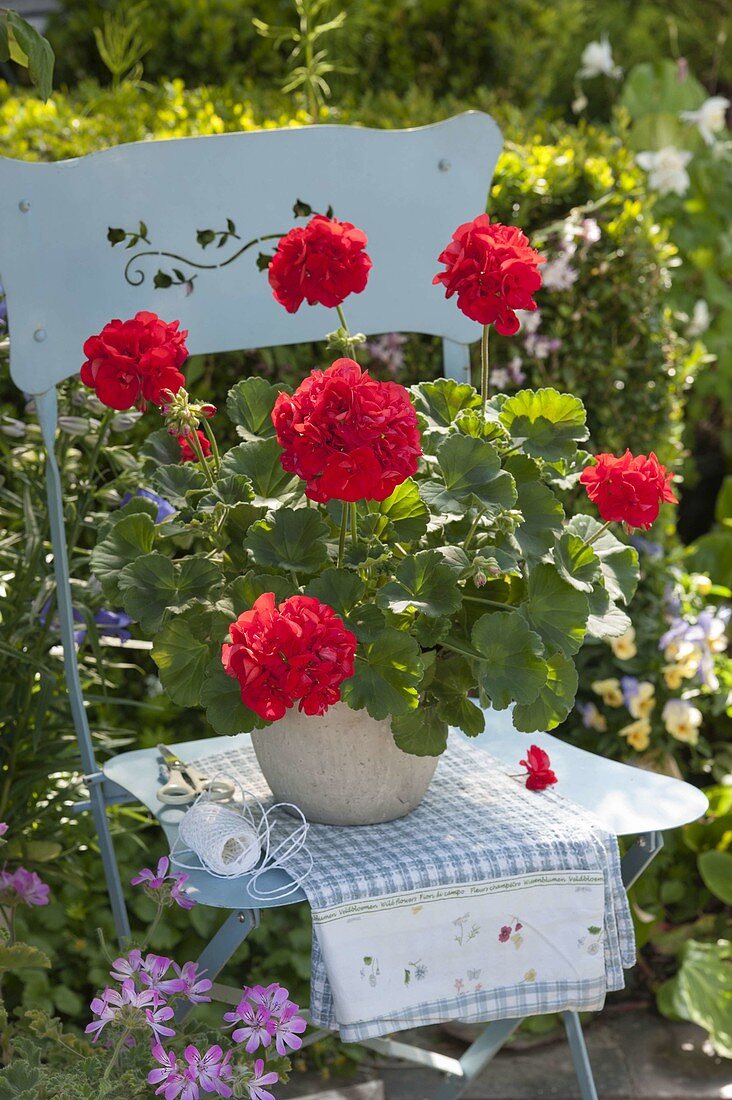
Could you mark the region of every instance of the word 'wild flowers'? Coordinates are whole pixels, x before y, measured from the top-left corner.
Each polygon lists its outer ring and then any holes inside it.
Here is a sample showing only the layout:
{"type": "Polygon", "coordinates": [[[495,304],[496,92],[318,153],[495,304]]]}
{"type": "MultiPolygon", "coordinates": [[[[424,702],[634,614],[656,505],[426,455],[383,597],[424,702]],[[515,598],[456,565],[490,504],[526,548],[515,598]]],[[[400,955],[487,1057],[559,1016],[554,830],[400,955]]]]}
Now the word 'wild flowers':
{"type": "Polygon", "coordinates": [[[416,472],[421,451],[417,416],[406,389],[398,383],[375,381],[350,358],[337,359],[326,371],[313,370],[292,395],[284,393],[278,395],[272,413],[277,439],[283,449],[281,463],[285,471],[295,474],[307,482],[306,496],[322,503],[335,499],[343,501],[384,500],[404,481],[416,472]]]}
{"type": "Polygon", "coordinates": [[[281,238],[268,269],[269,282],[276,300],[290,313],[295,313],[305,300],[310,305],[319,304],[329,308],[339,307],[350,294],[363,292],[373,263],[365,250],[368,240],[366,234],[351,223],[315,214],[306,226],[294,228],[281,238]]]}
{"type": "Polygon", "coordinates": [[[621,522],[632,528],[649,529],[656,520],[663,502],[677,503],[677,499],[671,487],[671,474],[659,461],[655,454],[633,456],[629,449],[619,458],[607,453],[597,455],[595,465],[584,468],[579,481],[585,486],[590,500],[595,503],[602,518],[607,522],[621,522]]]}
{"type": "Polygon", "coordinates": [[[230,642],[222,645],[222,662],[226,673],[239,681],[242,702],[266,721],[280,719],[297,701],[299,710],[309,715],[323,715],[328,707],[340,699],[340,685],[353,674],[357,640],[331,608],[312,597],[301,595],[290,596],[276,607],[274,593],[260,595],[250,611],[242,613],[229,630],[230,642]]]}
{"type": "Polygon", "coordinates": [[[483,214],[470,222],[460,225],[455,231],[450,242],[437,259],[445,265],[445,271],[434,276],[433,284],[443,284],[447,299],[457,294],[457,307],[469,318],[483,325],[494,325],[498,333],[505,336],[515,335],[520,326],[516,310],[533,311],[538,307],[532,295],[543,285],[538,265],[546,261],[529,243],[528,239],[518,227],[490,222],[488,215],[483,214]]]}
{"type": "Polygon", "coordinates": [[[84,353],[87,358],[81,369],[81,382],[95,390],[98,398],[104,405],[116,410],[126,410],[133,406],[144,409],[148,402],[160,406],[164,403],[166,392],[175,393],[186,381],[180,369],[188,356],[186,344],[187,331],[179,331],[179,320],[167,324],[153,312],[141,311],[134,318],[124,321],[116,319],[108,323],[99,334],[90,337],[84,344],[84,353]]]}

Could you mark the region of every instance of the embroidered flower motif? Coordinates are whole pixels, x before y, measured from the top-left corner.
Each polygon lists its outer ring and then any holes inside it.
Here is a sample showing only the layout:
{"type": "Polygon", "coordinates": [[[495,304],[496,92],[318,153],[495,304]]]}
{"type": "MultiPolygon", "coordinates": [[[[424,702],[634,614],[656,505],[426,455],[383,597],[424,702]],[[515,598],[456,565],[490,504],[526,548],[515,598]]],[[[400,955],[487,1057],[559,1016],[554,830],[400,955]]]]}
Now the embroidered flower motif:
{"type": "Polygon", "coordinates": [[[329,308],[338,307],[350,294],[363,292],[373,263],[365,250],[368,240],[366,234],[351,223],[316,214],[305,227],[294,228],[281,238],[268,269],[268,277],[275,299],[291,313],[295,313],[305,300],[310,305],[319,304],[329,308]]]}
{"type": "Polygon", "coordinates": [[[486,214],[481,214],[471,222],[460,225],[455,231],[450,242],[439,256],[438,262],[446,265],[446,270],[434,276],[433,284],[443,284],[447,299],[457,294],[457,307],[469,318],[483,325],[494,324],[497,332],[508,337],[520,330],[516,310],[534,311],[537,307],[532,295],[543,285],[538,266],[545,260],[529,243],[528,239],[518,227],[492,223],[486,214]]]}
{"type": "Polygon", "coordinates": [[[335,361],[326,371],[314,370],[292,395],[281,393],[277,398],[271,415],[282,450],[281,467],[306,481],[306,495],[319,503],[334,499],[343,501],[384,500],[401,483],[416,472],[421,450],[417,416],[406,389],[397,383],[375,381],[352,360],[344,358],[335,361]]]}
{"type": "Polygon", "coordinates": [[[264,593],[255,602],[250,611],[242,613],[229,630],[230,641],[222,645],[222,663],[227,674],[238,680],[243,703],[261,717],[269,721],[280,719],[297,701],[299,710],[309,715],[321,715],[340,698],[340,687],[344,680],[353,675],[357,639],[330,607],[309,596],[293,595],[276,606],[274,593],[264,593]]]}

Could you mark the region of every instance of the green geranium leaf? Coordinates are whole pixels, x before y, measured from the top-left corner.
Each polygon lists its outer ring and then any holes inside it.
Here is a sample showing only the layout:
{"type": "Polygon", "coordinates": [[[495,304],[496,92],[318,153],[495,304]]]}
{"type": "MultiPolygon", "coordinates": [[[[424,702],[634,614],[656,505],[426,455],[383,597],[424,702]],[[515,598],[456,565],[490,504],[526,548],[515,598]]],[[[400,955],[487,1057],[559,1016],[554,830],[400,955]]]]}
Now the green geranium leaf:
{"type": "Polygon", "coordinates": [[[229,390],[226,403],[228,417],[237,427],[237,432],[244,440],[251,441],[273,438],[275,432],[271,417],[272,410],[279,392],[289,389],[283,383],[272,384],[260,376],[241,380],[229,390]]]}
{"type": "Polygon", "coordinates": [[[220,478],[216,483],[214,489],[200,496],[197,505],[197,512],[210,511],[222,504],[229,508],[234,508],[241,504],[246,504],[252,502],[254,495],[252,484],[248,477],[242,474],[236,474],[220,478]]]}
{"type": "Polygon", "coordinates": [[[266,518],[255,523],[251,528],[245,540],[245,545],[257,564],[295,572],[313,573],[328,560],[326,541],[328,530],[318,512],[310,508],[281,508],[266,518]]]}
{"type": "Polygon", "coordinates": [[[588,595],[590,613],[587,623],[587,632],[588,636],[599,639],[622,636],[632,624],[629,616],[610,599],[604,585],[598,584],[588,595]]]}
{"type": "Polygon", "coordinates": [[[452,628],[452,619],[447,617],[432,618],[419,613],[415,618],[410,630],[423,649],[431,649],[446,639],[452,628]]]}
{"type": "Polygon", "coordinates": [[[37,88],[41,99],[48,100],[52,92],[52,83],[55,58],[51,45],[32,24],[23,19],[16,11],[4,9],[0,13],[0,42],[4,48],[1,60],[11,59],[27,68],[32,83],[37,88]]]}
{"type": "Polygon", "coordinates": [[[554,549],[554,562],[560,575],[575,588],[582,592],[589,593],[593,591],[594,584],[600,573],[600,562],[592,547],[587,545],[579,536],[569,531],[565,531],[554,549]]]}
{"type": "Polygon", "coordinates": [[[732,1058],[732,986],[729,975],[732,964],[732,942],[722,939],[714,943],[702,943],[691,939],[683,946],[678,957],[681,965],[676,976],[663,984],[657,994],[658,1008],[664,1015],[692,1021],[706,1030],[713,1048],[720,1057],[732,1058]]]}
{"type": "Polygon", "coordinates": [[[708,889],[720,900],[726,905],[732,906],[732,853],[728,851],[709,850],[698,856],[698,867],[703,880],[708,889]]]}
{"type": "Polygon", "coordinates": [[[372,603],[365,603],[357,606],[348,616],[346,620],[346,625],[356,636],[359,642],[368,644],[376,640],[384,630],[386,623],[384,613],[372,603]]]}
{"type": "Polygon", "coordinates": [[[153,633],[159,629],[166,609],[179,609],[194,598],[215,600],[223,580],[221,572],[215,564],[201,555],[192,556],[177,564],[161,554],[154,552],[139,558],[121,571],[118,582],[125,610],[132,618],[139,622],[144,632],[153,633]]]}
{"type": "Polygon", "coordinates": [[[40,969],[47,969],[51,967],[51,961],[46,954],[36,947],[26,943],[19,942],[12,944],[0,944],[0,972],[13,971],[29,968],[40,969]]]}
{"type": "Polygon", "coordinates": [[[297,587],[291,578],[273,574],[261,574],[251,570],[236,579],[227,587],[223,597],[230,602],[235,616],[238,616],[245,611],[250,610],[258,598],[263,594],[269,592],[273,593],[277,604],[296,593],[297,587]]]}
{"type": "Polygon", "coordinates": [[[483,711],[470,699],[466,696],[456,696],[439,701],[437,705],[438,716],[450,725],[460,730],[468,736],[473,737],[479,736],[485,730],[485,717],[483,711]]]}
{"type": "Polygon", "coordinates": [[[548,564],[539,564],[529,574],[527,600],[521,607],[529,624],[541,637],[547,647],[552,650],[560,650],[566,657],[578,651],[584,638],[589,612],[588,598],[561,578],[555,566],[548,564]]]}
{"type": "Polygon", "coordinates": [[[282,469],[280,458],[282,451],[275,438],[243,443],[231,449],[222,459],[220,473],[222,479],[237,474],[242,474],[249,478],[254,490],[254,504],[274,510],[291,503],[299,496],[301,482],[282,469]]]}
{"type": "Polygon", "coordinates": [[[381,608],[399,614],[411,609],[432,617],[451,615],[460,608],[462,601],[461,593],[452,571],[437,550],[425,550],[405,558],[396,569],[395,579],[378,590],[377,603],[381,608]]]}
{"type": "MultiPolygon", "coordinates": [[[[139,456],[145,461],[145,466],[150,468],[153,472],[161,466],[171,465],[180,466],[180,447],[176,438],[164,429],[159,429],[149,434],[139,448],[139,456]]],[[[193,464],[185,464],[186,467],[193,464]]]]}
{"type": "Polygon", "coordinates": [[[423,676],[424,668],[417,642],[407,634],[393,628],[387,627],[378,632],[371,641],[359,645],[356,657],[354,676],[345,681],[341,689],[342,699],[354,710],[365,708],[373,718],[379,719],[406,714],[417,708],[419,700],[418,686],[423,676]]]}
{"type": "Polygon", "coordinates": [[[558,653],[547,660],[548,674],[546,684],[541,688],[536,700],[528,704],[518,704],[513,710],[513,720],[515,728],[522,732],[549,731],[564,721],[574,704],[578,683],[577,673],[573,660],[558,653]]]}
{"type": "Polygon", "coordinates": [[[119,590],[118,586],[119,574],[126,566],[152,550],[155,540],[155,525],[150,515],[145,512],[139,512],[123,517],[114,525],[92,551],[90,562],[90,569],[100,582],[106,597],[112,600],[118,599],[119,590]]]}
{"type": "Polygon", "coordinates": [[[186,494],[191,491],[203,490],[207,484],[205,474],[192,463],[184,464],[170,464],[157,467],[149,476],[154,489],[159,494],[172,505],[179,509],[186,505],[186,494]]]}
{"type": "MultiPolygon", "coordinates": [[[[592,544],[592,548],[599,560],[601,572],[610,598],[628,604],[635,593],[639,576],[637,551],[632,547],[625,545],[607,529],[592,544]]],[[[567,531],[586,541],[595,536],[603,525],[590,516],[581,514],[573,517],[567,525],[567,531]]]]}
{"type": "Polygon", "coordinates": [[[225,673],[219,654],[211,660],[207,668],[201,690],[200,703],[206,710],[206,717],[213,729],[220,735],[233,735],[265,727],[267,723],[242,703],[239,681],[225,673]]]}
{"type": "Polygon", "coordinates": [[[306,594],[312,596],[330,607],[342,618],[346,618],[359,603],[363,596],[365,589],[364,584],[355,573],[344,569],[331,568],[325,570],[321,575],[311,580],[305,590],[306,594]]]}
{"type": "MultiPolygon", "coordinates": [[[[393,538],[402,543],[409,543],[419,539],[426,533],[429,516],[429,511],[419,494],[416,482],[409,477],[397,487],[392,494],[378,505],[379,513],[390,526],[389,532],[393,531],[393,538]]],[[[381,530],[377,527],[375,534],[382,538],[381,530]]]]}
{"type": "Polygon", "coordinates": [[[490,700],[495,710],[503,710],[513,702],[531,703],[535,699],[547,680],[547,668],[544,660],[541,638],[531,630],[522,616],[514,611],[486,613],[474,624],[471,636],[472,645],[482,658],[475,666],[481,689],[490,700]]]}
{"type": "Polygon", "coordinates": [[[506,463],[506,469],[515,479],[518,497],[517,506],[524,518],[515,531],[515,535],[522,553],[529,563],[540,561],[554,544],[556,537],[562,529],[564,518],[564,511],[561,504],[549,487],[541,481],[539,466],[534,460],[524,455],[512,455],[506,463]]]}
{"type": "Polygon", "coordinates": [[[410,391],[417,411],[427,418],[432,426],[447,428],[453,423],[459,413],[465,409],[478,408],[481,403],[480,396],[472,386],[466,383],[460,383],[453,379],[441,378],[434,381],[420,383],[411,387],[410,391]]]}
{"type": "Polygon", "coordinates": [[[206,669],[211,659],[211,652],[223,639],[226,629],[226,618],[220,613],[199,606],[186,610],[164,622],[154,641],[152,655],[158,667],[162,686],[174,703],[186,707],[193,707],[199,704],[206,669]]]}
{"type": "Polygon", "coordinates": [[[421,495],[432,511],[457,518],[463,515],[467,506],[475,503],[486,511],[495,514],[501,509],[512,507],[516,500],[516,488],[512,477],[501,469],[500,458],[494,446],[486,441],[467,436],[455,434],[447,437],[438,449],[437,458],[444,486],[435,481],[420,484],[421,495]]]}
{"type": "Polygon", "coordinates": [[[552,388],[534,390],[522,390],[504,402],[499,418],[515,440],[523,440],[523,449],[526,454],[553,462],[572,458],[576,450],[576,443],[588,438],[585,409],[580,400],[569,394],[563,394],[552,388]]]}
{"type": "Polygon", "coordinates": [[[447,721],[440,717],[437,706],[432,706],[422,706],[408,714],[393,718],[392,727],[395,743],[403,752],[418,756],[440,756],[446,749],[449,729],[447,721]]]}

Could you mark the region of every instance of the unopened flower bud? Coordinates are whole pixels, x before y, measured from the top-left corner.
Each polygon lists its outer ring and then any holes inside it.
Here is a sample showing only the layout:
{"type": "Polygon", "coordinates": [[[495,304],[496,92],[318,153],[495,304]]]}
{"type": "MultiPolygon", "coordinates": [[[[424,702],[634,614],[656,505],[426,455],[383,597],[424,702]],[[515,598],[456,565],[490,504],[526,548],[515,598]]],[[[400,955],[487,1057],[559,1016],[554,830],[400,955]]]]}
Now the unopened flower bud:
{"type": "Polygon", "coordinates": [[[0,420],[0,431],[10,438],[24,438],[27,428],[24,422],[4,415],[0,420]]]}
{"type": "Polygon", "coordinates": [[[200,410],[201,414],[204,418],[209,419],[215,416],[217,412],[217,407],[210,403],[205,403],[200,406],[200,410]]]}
{"type": "Polygon", "coordinates": [[[58,419],[58,426],[60,430],[69,435],[74,436],[84,436],[88,434],[90,430],[90,423],[88,419],[84,417],[70,416],[60,416],[58,419]]]}
{"type": "Polygon", "coordinates": [[[486,574],[482,571],[477,571],[474,575],[474,583],[477,587],[481,588],[487,583],[487,579],[486,574]]]}
{"type": "Polygon", "coordinates": [[[117,432],[126,432],[132,429],[142,414],[136,411],[131,411],[118,414],[111,421],[111,430],[117,432]]]}

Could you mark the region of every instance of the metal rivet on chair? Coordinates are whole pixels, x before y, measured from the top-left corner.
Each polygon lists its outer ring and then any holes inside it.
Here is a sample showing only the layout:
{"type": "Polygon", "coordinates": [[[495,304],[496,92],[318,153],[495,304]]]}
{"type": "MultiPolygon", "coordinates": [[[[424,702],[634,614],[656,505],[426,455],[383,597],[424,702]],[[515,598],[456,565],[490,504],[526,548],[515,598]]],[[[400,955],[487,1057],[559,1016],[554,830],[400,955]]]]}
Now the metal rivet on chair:
{"type": "Polygon", "coordinates": [[[239,923],[244,923],[246,919],[246,915],[243,913],[239,913],[238,916],[239,923]]]}
{"type": "Polygon", "coordinates": [[[440,171],[445,172],[449,170],[451,166],[450,161],[443,157],[438,163],[438,167],[440,171]]]}
{"type": "Polygon", "coordinates": [[[21,212],[25,213],[29,211],[31,207],[30,201],[26,200],[22,200],[19,204],[19,208],[21,212]]]}
{"type": "Polygon", "coordinates": [[[39,327],[34,331],[33,336],[34,340],[39,343],[46,341],[47,334],[45,328],[39,327]]]}

